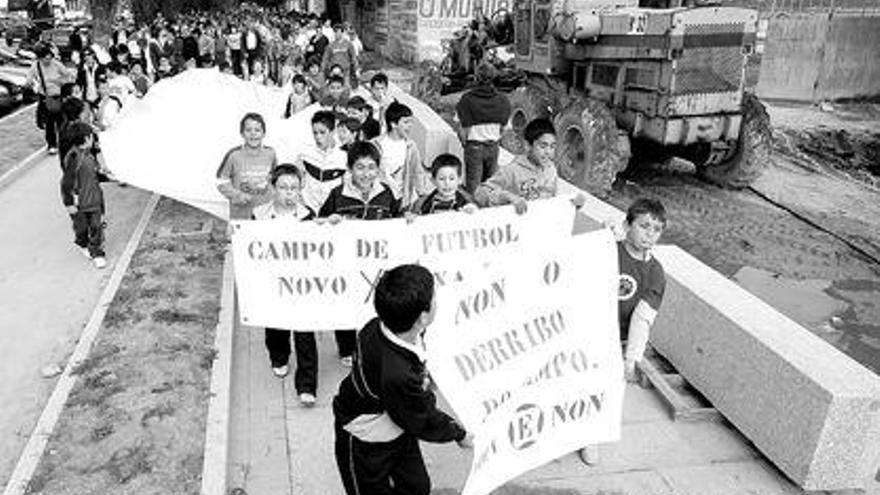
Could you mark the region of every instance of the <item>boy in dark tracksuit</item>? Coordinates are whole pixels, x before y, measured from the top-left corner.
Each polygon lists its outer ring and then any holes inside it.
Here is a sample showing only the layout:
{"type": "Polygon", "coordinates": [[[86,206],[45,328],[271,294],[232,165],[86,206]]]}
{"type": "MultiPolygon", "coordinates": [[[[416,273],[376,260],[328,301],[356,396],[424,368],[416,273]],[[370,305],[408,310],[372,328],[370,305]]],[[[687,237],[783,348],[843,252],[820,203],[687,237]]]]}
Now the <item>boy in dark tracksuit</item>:
{"type": "Polygon", "coordinates": [[[463,211],[469,213],[474,213],[478,209],[472,197],[466,192],[461,189],[462,164],[460,159],[453,154],[440,154],[434,160],[431,167],[432,181],[435,188],[432,192],[416,201],[412,208],[415,213],[423,215],[446,211],[463,211]]]}
{"type": "MultiPolygon", "coordinates": [[[[352,143],[347,152],[347,162],[348,172],[343,178],[342,184],[332,189],[319,211],[319,217],[328,219],[331,224],[338,223],[343,218],[366,220],[376,220],[394,218],[402,216],[400,201],[395,198],[389,186],[379,181],[380,152],[373,144],[361,141],[352,143]]],[[[355,342],[355,330],[337,330],[335,335],[341,360],[346,367],[351,365],[355,342]]]]}
{"type": "Polygon", "coordinates": [[[78,122],[71,125],[70,134],[72,147],[65,157],[62,184],[62,199],[69,214],[74,215],[75,243],[93,260],[96,267],[103,268],[107,265],[103,248],[103,216],[105,209],[103,194],[100,184],[101,168],[92,151],[94,136],[92,127],[86,123],[78,122]]]}
{"type": "Polygon", "coordinates": [[[419,440],[440,443],[456,441],[465,449],[471,446],[471,437],[453,418],[438,409],[425,367],[421,341],[426,328],[432,323],[435,314],[434,281],[431,272],[419,265],[401,265],[385,273],[377,284],[374,303],[378,317],[371,320],[357,335],[357,348],[351,373],[341,382],[338,393],[333,402],[335,425],[335,455],[345,490],[348,495],[364,494],[377,495],[389,494],[426,495],[430,494],[430,481],[418,444],[419,440]]]}

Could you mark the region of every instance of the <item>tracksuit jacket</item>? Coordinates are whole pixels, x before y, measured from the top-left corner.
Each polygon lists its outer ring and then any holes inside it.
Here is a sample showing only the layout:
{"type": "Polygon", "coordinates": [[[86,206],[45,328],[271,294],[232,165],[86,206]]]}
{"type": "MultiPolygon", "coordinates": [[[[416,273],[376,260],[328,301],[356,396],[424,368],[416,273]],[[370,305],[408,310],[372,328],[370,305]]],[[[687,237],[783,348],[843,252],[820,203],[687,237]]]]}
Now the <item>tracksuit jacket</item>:
{"type": "Polygon", "coordinates": [[[337,396],[333,399],[333,410],[336,424],[344,428],[360,417],[385,414],[402,430],[400,434],[410,434],[421,440],[439,443],[462,440],[467,432],[451,417],[436,407],[436,398],[429,385],[430,381],[424,363],[412,350],[406,349],[388,339],[382,331],[379,318],[374,318],[358,333],[357,340],[358,344],[351,373],[341,382],[337,396]]]}

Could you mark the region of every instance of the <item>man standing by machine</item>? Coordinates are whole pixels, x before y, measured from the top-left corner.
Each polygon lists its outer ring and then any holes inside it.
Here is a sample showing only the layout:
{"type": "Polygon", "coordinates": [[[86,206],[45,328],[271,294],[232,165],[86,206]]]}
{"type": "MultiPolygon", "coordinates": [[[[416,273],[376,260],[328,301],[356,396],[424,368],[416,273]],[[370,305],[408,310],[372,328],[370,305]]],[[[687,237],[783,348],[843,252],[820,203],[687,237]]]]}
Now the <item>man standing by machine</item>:
{"type": "Polygon", "coordinates": [[[461,137],[464,144],[465,178],[465,189],[472,195],[478,186],[494,174],[498,165],[499,143],[503,127],[508,123],[511,115],[511,105],[506,95],[497,91],[493,84],[495,69],[490,64],[481,64],[476,68],[475,75],[476,85],[462,96],[456,108],[456,116],[461,126],[461,137]]]}

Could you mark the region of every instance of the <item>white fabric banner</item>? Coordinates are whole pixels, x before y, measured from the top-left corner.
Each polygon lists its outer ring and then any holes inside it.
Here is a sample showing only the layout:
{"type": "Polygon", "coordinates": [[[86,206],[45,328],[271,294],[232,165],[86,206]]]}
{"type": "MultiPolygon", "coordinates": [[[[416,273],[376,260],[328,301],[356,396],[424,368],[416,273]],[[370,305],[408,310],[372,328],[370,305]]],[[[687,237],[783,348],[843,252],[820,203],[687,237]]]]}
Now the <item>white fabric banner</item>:
{"type": "Polygon", "coordinates": [[[472,214],[450,212],[414,218],[412,224],[403,219],[376,221],[345,220],[336,225],[278,220],[233,222],[232,246],[241,320],[248,325],[304,330],[325,330],[359,328],[374,316],[372,290],[383,270],[405,263],[418,263],[431,269],[440,285],[452,285],[478,272],[501,255],[560,243],[571,236],[575,210],[566,196],[531,203],[527,214],[518,215],[509,207],[480,210],[472,214]]]}
{"type": "MultiPolygon", "coordinates": [[[[260,112],[267,124],[264,144],[275,149],[279,163],[294,162],[303,145],[312,142],[311,118],[320,107],[315,103],[288,119],[282,119],[288,94],[285,90],[244,81],[213,69],[192,69],[169,79],[163,80],[153,86],[143,99],[134,99],[126,106],[113,127],[100,135],[102,151],[108,167],[121,181],[182,201],[224,219],[229,217],[228,201],[217,190],[216,174],[226,153],[243,142],[238,128],[241,118],[248,112],[260,112]]],[[[439,153],[451,152],[461,156],[461,147],[451,128],[425,105],[390,84],[389,94],[412,108],[416,117],[411,135],[420,147],[427,164],[439,153]]]]}
{"type": "Polygon", "coordinates": [[[617,328],[617,256],[613,236],[605,229],[557,242],[546,242],[543,249],[525,249],[515,254],[498,256],[489,268],[475,273],[454,287],[439,286],[437,319],[426,334],[429,370],[447,400],[468,430],[475,433],[474,458],[463,495],[484,495],[516,476],[588,444],[619,440],[624,385],[622,356],[617,328]]]}

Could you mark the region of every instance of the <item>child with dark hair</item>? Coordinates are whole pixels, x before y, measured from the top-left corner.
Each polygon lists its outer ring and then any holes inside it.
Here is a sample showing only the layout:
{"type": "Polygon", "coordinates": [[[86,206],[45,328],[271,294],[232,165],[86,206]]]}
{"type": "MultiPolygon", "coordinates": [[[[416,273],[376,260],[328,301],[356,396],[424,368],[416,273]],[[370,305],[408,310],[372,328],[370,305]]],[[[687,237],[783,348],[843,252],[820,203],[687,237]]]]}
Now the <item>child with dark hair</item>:
{"type": "MultiPolygon", "coordinates": [[[[395,198],[390,188],[379,180],[380,151],[371,143],[358,141],[351,144],[347,153],[347,165],[349,173],[344,175],[341,184],[332,189],[320,209],[319,217],[326,219],[333,225],[345,218],[364,220],[378,220],[399,217],[403,215],[399,200],[395,198]]],[[[343,365],[350,366],[355,340],[355,330],[340,330],[335,333],[339,354],[343,365]]]]}
{"type": "Polygon", "coordinates": [[[434,159],[431,168],[432,181],[434,185],[434,190],[426,196],[421,197],[413,206],[413,211],[421,215],[425,215],[445,211],[461,211],[472,213],[478,209],[470,195],[462,189],[462,162],[457,156],[450,154],[441,154],[434,159]]]}
{"type": "Polygon", "coordinates": [[[379,150],[373,143],[359,141],[351,144],[347,153],[347,165],[349,173],[344,176],[341,184],[333,189],[320,209],[319,217],[331,219],[331,223],[335,223],[344,218],[367,220],[376,220],[400,217],[403,213],[399,199],[395,198],[390,187],[379,180],[381,155],[379,150]]]}
{"type": "MultiPolygon", "coordinates": [[[[302,202],[302,173],[294,164],[281,164],[272,169],[270,181],[273,201],[255,207],[253,211],[253,220],[268,220],[281,218],[308,221],[315,218],[315,212],[302,202]]],[[[295,344],[296,368],[294,379],[295,386],[301,405],[308,407],[314,406],[316,400],[317,378],[317,351],[314,333],[295,331],[293,335],[295,344]]],[[[288,363],[291,351],[290,343],[291,331],[282,329],[265,328],[265,343],[268,351],[273,373],[277,378],[284,378],[288,373],[288,363]]]]}
{"type": "Polygon", "coordinates": [[[230,219],[251,219],[253,207],[269,201],[269,183],[270,173],[277,163],[275,150],[263,144],[266,128],[264,118],[259,113],[248,113],[240,120],[240,134],[245,142],[227,152],[217,172],[218,189],[230,202],[230,219]]]}
{"type": "Polygon", "coordinates": [[[320,61],[313,58],[307,58],[305,66],[306,72],[304,75],[313,101],[317,101],[321,98],[322,91],[326,84],[326,81],[324,75],[320,70],[320,61]]]}
{"type": "Polygon", "coordinates": [[[410,137],[413,120],[412,110],[407,106],[394,100],[388,107],[385,113],[387,133],[373,141],[379,148],[382,158],[381,166],[382,178],[391,188],[397,198],[401,200],[402,208],[407,209],[421,196],[430,192],[428,172],[423,165],[421,155],[417,145],[410,137]]]}
{"type": "Polygon", "coordinates": [[[333,74],[328,77],[326,89],[320,100],[321,105],[336,112],[345,111],[349,96],[349,91],[342,76],[333,74]]]}
{"type": "Polygon", "coordinates": [[[72,147],[64,159],[61,187],[63,203],[74,222],[75,242],[84,255],[93,260],[96,267],[100,269],[106,266],[105,254],[103,247],[103,216],[105,212],[103,193],[100,184],[102,180],[102,169],[91,150],[94,144],[94,131],[90,125],[82,122],[74,122],[69,131],[72,147]]]}
{"type": "Polygon", "coordinates": [[[339,148],[334,138],[336,126],[336,117],[333,112],[325,110],[319,110],[312,116],[311,123],[313,142],[303,146],[295,162],[304,173],[304,203],[316,211],[320,209],[324,203],[331,190],[342,183],[342,178],[346,171],[346,153],[339,148]]]}
{"type": "Polygon", "coordinates": [[[414,495],[429,495],[430,481],[418,444],[420,440],[435,443],[457,442],[461,448],[471,448],[472,438],[455,419],[438,409],[425,364],[422,338],[434,318],[436,307],[433,274],[420,265],[402,265],[389,270],[380,279],[375,289],[374,304],[378,317],[370,320],[357,335],[357,350],[351,372],[341,383],[333,404],[335,424],[335,456],[345,491],[348,495],[390,493],[414,495]]]}
{"type": "MultiPolygon", "coordinates": [[[[619,274],[618,307],[620,339],[624,347],[624,377],[629,383],[637,380],[636,367],[643,358],[649,338],[650,332],[664,297],[666,281],[663,267],[651,253],[666,225],[666,210],[658,199],[638,198],[627,209],[624,227],[624,239],[617,244],[619,274]]],[[[581,460],[588,465],[599,464],[599,445],[593,444],[582,448],[578,453],[581,460]]]]}
{"type": "Polygon", "coordinates": [[[152,83],[144,71],[142,61],[136,61],[131,64],[130,78],[135,87],[137,96],[142,97],[146,94],[152,83]]]}
{"type": "Polygon", "coordinates": [[[493,206],[513,204],[518,214],[527,210],[527,201],[537,199],[554,197],[557,193],[557,173],[554,160],[556,149],[556,133],[553,125],[548,119],[538,118],[528,123],[524,130],[524,137],[528,147],[526,154],[517,156],[511,163],[503,165],[486,181],[476,188],[475,199],[480,206],[493,206]]]}
{"type": "Polygon", "coordinates": [[[372,107],[374,118],[379,122],[385,122],[385,111],[392,101],[388,94],[389,78],[382,72],[377,72],[370,80],[369,92],[370,94],[367,103],[372,107]]]}
{"type": "Polygon", "coordinates": [[[352,96],[347,103],[347,113],[358,121],[360,125],[360,131],[359,140],[369,141],[377,138],[381,133],[381,125],[372,116],[372,108],[362,96],[352,96]]]}
{"type": "Polygon", "coordinates": [[[313,100],[308,88],[308,84],[305,77],[301,74],[296,74],[292,77],[291,84],[291,90],[285,111],[284,117],[289,118],[308,106],[312,104],[313,100]]]}
{"type": "Polygon", "coordinates": [[[353,117],[346,117],[341,118],[337,127],[337,139],[340,149],[347,152],[351,144],[356,141],[360,141],[361,124],[353,117]]]}

